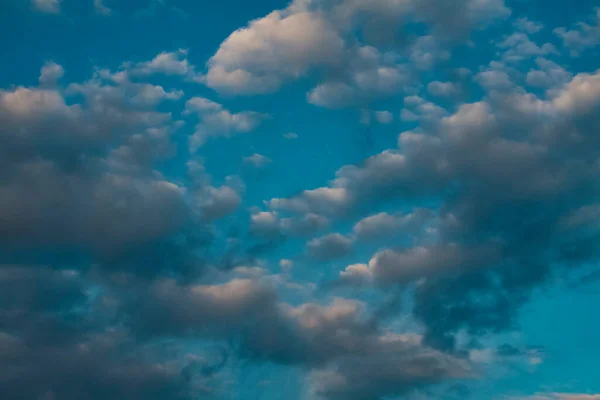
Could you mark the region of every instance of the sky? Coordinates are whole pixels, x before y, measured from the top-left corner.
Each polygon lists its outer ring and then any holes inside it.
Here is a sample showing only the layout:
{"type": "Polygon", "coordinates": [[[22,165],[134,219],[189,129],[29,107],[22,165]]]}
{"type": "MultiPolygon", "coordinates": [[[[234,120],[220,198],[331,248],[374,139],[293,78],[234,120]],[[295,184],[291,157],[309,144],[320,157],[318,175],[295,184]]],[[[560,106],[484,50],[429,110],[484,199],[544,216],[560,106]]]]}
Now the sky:
{"type": "Polygon", "coordinates": [[[190,400],[194,399],[328,400],[600,400],[600,321],[596,317],[600,300],[600,9],[594,0],[238,0],[3,0],[0,4],[0,296],[0,391],[2,399],[47,400],[190,400]]]}

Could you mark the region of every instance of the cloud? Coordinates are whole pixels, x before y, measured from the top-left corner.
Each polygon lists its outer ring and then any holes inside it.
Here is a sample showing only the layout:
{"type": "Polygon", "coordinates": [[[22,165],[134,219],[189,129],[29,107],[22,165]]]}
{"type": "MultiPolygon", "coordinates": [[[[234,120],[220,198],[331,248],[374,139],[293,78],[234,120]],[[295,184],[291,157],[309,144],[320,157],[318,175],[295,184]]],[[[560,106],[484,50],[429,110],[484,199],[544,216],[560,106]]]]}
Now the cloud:
{"type": "Polygon", "coordinates": [[[434,123],[442,117],[447,115],[448,113],[445,109],[431,102],[425,100],[417,96],[409,96],[404,99],[405,108],[401,109],[400,118],[405,121],[418,121],[425,124],[434,123]]]}
{"type": "Polygon", "coordinates": [[[204,78],[187,59],[188,49],[180,49],[173,52],[162,52],[155,56],[152,60],[135,64],[127,63],[123,66],[126,72],[135,76],[145,76],[155,74],[163,74],[169,76],[180,76],[189,81],[198,82],[204,82],[204,78]]]}
{"type": "Polygon", "coordinates": [[[354,103],[355,101],[355,90],[348,84],[340,82],[327,82],[319,85],[311,90],[307,95],[308,102],[315,105],[327,108],[332,109],[345,107],[354,103]]]}
{"type": "Polygon", "coordinates": [[[516,400],[596,400],[600,399],[600,395],[592,394],[558,393],[540,393],[533,395],[529,396],[517,397],[513,398],[516,400]]]}
{"type": "Polygon", "coordinates": [[[40,86],[51,86],[57,84],[58,80],[62,78],[64,74],[64,69],[59,65],[54,62],[50,61],[45,63],[41,70],[41,73],[39,78],[39,82],[40,86]]]}
{"type": "Polygon", "coordinates": [[[524,32],[528,34],[534,34],[539,32],[545,27],[542,23],[534,21],[528,19],[523,17],[518,19],[514,21],[513,26],[519,30],[524,32]]]}
{"type": "Polygon", "coordinates": [[[375,112],[375,117],[378,122],[382,124],[390,124],[393,120],[393,115],[391,112],[387,111],[379,111],[375,112]]]}
{"type": "Polygon", "coordinates": [[[316,238],[308,242],[306,246],[307,253],[314,259],[320,261],[327,261],[343,257],[349,255],[352,251],[352,240],[339,234],[330,234],[320,238],[316,238]]]}
{"type": "Polygon", "coordinates": [[[438,63],[446,61],[450,59],[450,53],[445,45],[438,40],[434,35],[426,35],[418,38],[410,48],[410,60],[415,67],[421,70],[430,70],[438,63]]]}
{"type": "Polygon", "coordinates": [[[195,195],[196,205],[200,211],[204,219],[209,220],[214,220],[219,219],[235,211],[239,206],[241,202],[240,196],[234,188],[224,185],[225,186],[217,187],[209,186],[199,191],[195,195]]]}
{"type": "Polygon", "coordinates": [[[324,216],[316,214],[308,213],[300,217],[281,218],[276,211],[269,211],[265,212],[259,211],[251,215],[251,225],[250,229],[253,234],[268,237],[273,237],[282,235],[289,236],[309,236],[328,226],[329,220],[324,216]]]}
{"type": "Polygon", "coordinates": [[[516,32],[507,37],[501,42],[497,46],[504,51],[502,57],[505,62],[517,62],[536,56],[546,56],[552,54],[558,55],[559,53],[555,46],[550,43],[546,43],[540,46],[535,43],[524,33],[520,32],[516,32]]]}
{"type": "Polygon", "coordinates": [[[257,153],[247,157],[244,157],[243,162],[258,168],[262,168],[272,163],[272,160],[265,156],[257,153]]]}
{"type": "Polygon", "coordinates": [[[511,77],[503,65],[494,64],[487,69],[480,72],[475,76],[474,80],[480,85],[487,90],[502,90],[509,89],[514,87],[514,83],[511,77]]]}
{"type": "Polygon", "coordinates": [[[385,237],[400,231],[412,232],[420,229],[426,224],[428,219],[432,217],[432,213],[428,210],[423,209],[419,209],[414,212],[409,214],[395,214],[381,213],[364,218],[356,223],[353,229],[354,237],[359,240],[365,240],[385,237]]]}
{"type": "Polygon", "coordinates": [[[382,285],[404,284],[421,278],[434,276],[469,268],[472,264],[491,263],[498,259],[498,254],[493,248],[483,249],[475,249],[465,248],[452,244],[440,246],[415,247],[404,250],[384,250],[375,254],[368,265],[352,265],[340,273],[341,281],[361,283],[372,281],[382,285]]]}
{"type": "Polygon", "coordinates": [[[339,73],[340,78],[322,82],[306,94],[308,102],[315,105],[331,109],[347,107],[372,100],[391,96],[403,90],[410,82],[412,74],[409,67],[405,64],[399,63],[397,54],[391,52],[383,53],[371,46],[359,46],[348,51],[349,62],[345,69],[344,73],[339,73]]]}
{"type": "Polygon", "coordinates": [[[193,97],[186,102],[186,113],[189,114],[195,113],[200,119],[195,132],[189,141],[191,150],[195,151],[205,143],[209,138],[216,137],[223,137],[228,138],[241,133],[246,133],[252,131],[258,127],[262,120],[267,119],[267,115],[251,111],[245,111],[237,113],[233,113],[225,108],[221,105],[205,98],[199,97],[193,97]]]}
{"type": "Polygon", "coordinates": [[[298,134],[293,132],[288,132],[283,135],[284,138],[290,140],[296,139],[298,138],[298,134]]]}
{"type": "Polygon", "coordinates": [[[305,76],[313,70],[322,70],[334,72],[345,77],[338,81],[327,79],[319,83],[306,97],[313,104],[330,108],[343,107],[363,98],[368,98],[374,95],[390,95],[396,93],[408,80],[407,68],[394,63],[395,52],[379,56],[373,46],[357,45],[359,33],[367,32],[362,38],[394,36],[389,34],[402,26],[403,21],[424,22],[437,34],[419,37],[411,47],[411,60],[420,68],[430,68],[437,60],[446,60],[450,54],[439,45],[438,38],[464,35],[473,29],[477,29],[496,19],[505,17],[511,13],[502,0],[462,0],[453,6],[438,11],[438,5],[428,2],[362,1],[340,2],[295,0],[284,9],[274,11],[264,17],[250,21],[248,25],[233,32],[221,45],[207,63],[206,85],[223,93],[243,95],[269,93],[279,90],[285,83],[305,76]],[[383,35],[376,33],[381,29],[388,33],[383,35]]]}
{"type": "Polygon", "coordinates": [[[231,34],[221,45],[216,53],[208,62],[208,69],[206,80],[208,86],[220,91],[247,94],[271,92],[277,90],[286,80],[304,75],[312,65],[333,64],[339,60],[344,44],[342,40],[328,22],[317,13],[305,12],[291,13],[287,10],[282,11],[274,11],[265,17],[250,22],[248,27],[240,29],[231,34]]]}
{"type": "Polygon", "coordinates": [[[597,8],[592,18],[595,25],[591,25],[586,22],[581,22],[577,23],[577,26],[570,29],[564,27],[556,28],[553,32],[562,39],[565,47],[567,47],[570,51],[571,56],[576,57],[586,50],[594,47],[600,44],[600,8],[597,8]]]}
{"type": "Polygon", "coordinates": [[[531,86],[545,88],[559,87],[571,80],[572,74],[557,64],[544,58],[537,58],[535,61],[538,69],[529,71],[526,77],[526,83],[531,86]]]}
{"type": "Polygon", "coordinates": [[[33,6],[40,12],[51,14],[59,14],[61,10],[60,9],[61,0],[32,0],[33,6]]]}
{"type": "Polygon", "coordinates": [[[435,96],[442,97],[447,97],[455,95],[459,93],[460,89],[456,85],[451,82],[447,82],[433,81],[428,84],[427,87],[428,92],[435,96]]]}
{"type": "Polygon", "coordinates": [[[112,10],[104,4],[103,0],[94,0],[94,5],[95,11],[99,14],[106,16],[108,16],[112,14],[112,10]]]}
{"type": "Polygon", "coordinates": [[[324,187],[316,189],[304,191],[297,196],[290,198],[275,198],[266,202],[270,209],[279,210],[277,209],[299,212],[311,212],[317,214],[325,214],[338,213],[349,206],[350,200],[348,193],[345,188],[335,188],[324,187]]]}

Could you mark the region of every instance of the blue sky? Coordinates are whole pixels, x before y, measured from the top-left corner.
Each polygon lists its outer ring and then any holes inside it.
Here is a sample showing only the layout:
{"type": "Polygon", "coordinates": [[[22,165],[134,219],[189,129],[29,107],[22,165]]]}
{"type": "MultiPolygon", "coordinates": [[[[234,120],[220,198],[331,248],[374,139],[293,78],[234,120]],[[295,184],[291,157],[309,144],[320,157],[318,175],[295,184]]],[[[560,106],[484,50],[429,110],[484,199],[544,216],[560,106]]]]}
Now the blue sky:
{"type": "Polygon", "coordinates": [[[188,0],[4,0],[0,6],[0,172],[0,392],[10,399],[61,400],[152,399],[445,400],[600,400],[598,321],[594,316],[600,303],[600,188],[598,184],[600,103],[600,9],[592,0],[325,0],[200,2],[188,0]]]}

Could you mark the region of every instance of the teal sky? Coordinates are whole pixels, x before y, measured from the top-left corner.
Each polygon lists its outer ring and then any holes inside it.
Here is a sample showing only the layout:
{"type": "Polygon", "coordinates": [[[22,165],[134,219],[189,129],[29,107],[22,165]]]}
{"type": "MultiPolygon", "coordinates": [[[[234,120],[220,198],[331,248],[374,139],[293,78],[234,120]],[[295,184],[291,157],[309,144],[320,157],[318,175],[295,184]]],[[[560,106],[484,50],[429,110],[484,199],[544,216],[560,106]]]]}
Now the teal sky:
{"type": "Polygon", "coordinates": [[[0,398],[31,400],[189,400],[193,399],[336,400],[600,400],[599,376],[600,234],[600,9],[594,0],[296,0],[292,1],[92,0],[3,0],[0,9],[0,207],[0,398]]]}

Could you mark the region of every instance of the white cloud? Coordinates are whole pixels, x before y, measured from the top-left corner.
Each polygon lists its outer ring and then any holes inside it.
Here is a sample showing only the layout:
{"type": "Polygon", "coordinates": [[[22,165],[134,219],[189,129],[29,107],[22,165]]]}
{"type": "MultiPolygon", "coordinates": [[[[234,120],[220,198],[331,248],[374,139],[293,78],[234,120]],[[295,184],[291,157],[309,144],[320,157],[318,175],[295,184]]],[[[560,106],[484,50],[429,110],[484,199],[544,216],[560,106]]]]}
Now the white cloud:
{"type": "Polygon", "coordinates": [[[291,236],[309,236],[316,232],[328,226],[329,222],[327,218],[320,215],[308,213],[300,218],[296,217],[284,218],[280,218],[276,211],[268,211],[264,212],[261,211],[251,214],[251,231],[255,234],[266,236],[288,235],[291,236]]]}
{"type": "Polygon", "coordinates": [[[290,272],[290,271],[293,267],[293,261],[292,261],[288,259],[281,259],[279,263],[280,268],[285,272],[290,272]]]}
{"type": "Polygon", "coordinates": [[[384,212],[364,218],[355,224],[353,230],[355,238],[360,240],[385,237],[401,231],[408,232],[414,232],[426,226],[427,220],[433,216],[431,212],[425,209],[416,209],[413,213],[405,214],[389,214],[384,212]]]}
{"type": "Polygon", "coordinates": [[[166,91],[160,86],[156,86],[148,84],[140,84],[139,89],[137,94],[130,99],[133,104],[144,106],[151,106],[155,105],[164,100],[178,100],[182,97],[184,93],[180,90],[166,91]]]}
{"type": "Polygon", "coordinates": [[[64,74],[64,70],[62,66],[52,61],[47,61],[41,69],[41,73],[39,78],[39,82],[41,86],[51,86],[56,84],[58,80],[62,78],[64,74]]]}
{"type": "Polygon", "coordinates": [[[432,35],[419,37],[411,47],[410,52],[410,60],[418,69],[427,70],[431,69],[435,65],[440,62],[446,61],[450,59],[450,52],[445,45],[441,43],[432,35]]]}
{"type": "Polygon", "coordinates": [[[267,115],[251,111],[245,111],[234,113],[226,109],[220,104],[202,97],[193,97],[186,102],[186,114],[196,113],[200,119],[194,134],[190,139],[190,147],[194,152],[205,143],[210,137],[224,137],[228,138],[238,134],[250,132],[257,128],[261,122],[268,117],[267,115]]]}
{"type": "Polygon", "coordinates": [[[319,13],[302,12],[294,13],[284,10],[274,11],[265,17],[250,22],[248,26],[232,33],[221,45],[216,53],[208,62],[208,71],[205,79],[208,86],[219,91],[237,94],[267,93],[277,90],[285,81],[298,78],[306,73],[312,65],[333,65],[339,61],[344,45],[343,41],[333,27],[319,13]]]}
{"type": "Polygon", "coordinates": [[[325,82],[312,89],[307,95],[307,99],[309,103],[319,106],[331,109],[339,108],[354,104],[356,97],[356,93],[354,88],[347,84],[342,82],[325,82]]]}
{"type": "Polygon", "coordinates": [[[526,77],[526,83],[531,86],[545,88],[549,88],[561,86],[571,80],[572,74],[557,64],[545,58],[538,58],[535,60],[538,69],[529,71],[526,77]]]}
{"type": "Polygon", "coordinates": [[[592,25],[582,21],[577,23],[573,29],[568,29],[563,27],[555,29],[554,33],[562,39],[565,47],[569,48],[572,56],[578,56],[585,50],[600,45],[600,8],[597,8],[593,17],[594,20],[592,25]]]}
{"type": "Polygon", "coordinates": [[[555,96],[552,100],[552,105],[559,111],[563,113],[574,114],[584,114],[589,112],[595,108],[600,102],[600,69],[593,74],[582,73],[577,75],[569,82],[556,92],[555,96]]]}
{"type": "Polygon", "coordinates": [[[60,13],[60,5],[62,0],[32,0],[33,4],[36,9],[41,12],[46,13],[52,14],[56,14],[60,13]]]}
{"type": "Polygon", "coordinates": [[[241,198],[237,191],[233,188],[224,184],[223,186],[219,187],[208,186],[198,191],[195,195],[196,207],[200,210],[202,218],[209,221],[219,219],[235,211],[241,203],[241,198]]]}
{"type": "Polygon", "coordinates": [[[510,397],[511,400],[600,400],[600,394],[588,394],[566,393],[537,393],[533,395],[527,396],[510,397]]]}
{"type": "Polygon", "coordinates": [[[408,107],[401,110],[400,118],[405,121],[419,121],[425,123],[436,121],[442,117],[447,115],[448,113],[445,109],[431,102],[426,101],[418,97],[415,96],[410,98],[410,102],[405,100],[405,104],[409,105],[408,107]],[[415,98],[422,102],[419,103],[415,98]]]}
{"type": "Polygon", "coordinates": [[[160,74],[181,76],[187,80],[201,83],[205,81],[202,74],[196,71],[196,68],[187,60],[188,49],[180,49],[173,52],[162,52],[155,56],[152,60],[135,64],[136,65],[124,64],[125,71],[133,75],[145,75],[160,74]]]}
{"type": "Polygon", "coordinates": [[[490,90],[498,90],[509,89],[515,86],[509,72],[510,72],[502,63],[492,63],[489,68],[482,71],[475,75],[474,80],[485,89],[490,90]]]}
{"type": "Polygon", "coordinates": [[[99,14],[106,16],[107,16],[111,15],[112,11],[111,9],[104,4],[103,0],[94,0],[94,5],[95,11],[99,14]]]}
{"type": "Polygon", "coordinates": [[[475,249],[471,248],[464,248],[454,244],[447,245],[421,246],[400,250],[392,250],[388,249],[377,252],[371,259],[367,265],[363,264],[350,265],[340,273],[340,278],[343,282],[356,284],[374,282],[382,285],[398,283],[404,284],[422,278],[434,276],[453,270],[457,271],[470,265],[497,255],[492,248],[475,249]]]}
{"type": "Polygon", "coordinates": [[[442,13],[435,11],[436,7],[413,0],[404,1],[388,0],[365,1],[357,0],[342,3],[317,0],[293,0],[287,8],[274,11],[264,17],[249,22],[247,26],[235,31],[223,42],[207,64],[206,85],[223,93],[243,95],[274,92],[287,82],[304,76],[313,69],[335,71],[339,79],[322,81],[306,96],[311,103],[330,108],[342,107],[355,101],[375,94],[388,95],[397,93],[409,80],[408,70],[415,66],[422,69],[429,69],[438,62],[447,60],[450,56],[447,44],[440,43],[441,36],[456,35],[456,31],[466,32],[485,25],[489,21],[507,16],[510,12],[502,0],[461,0],[459,5],[442,13]],[[424,22],[436,33],[422,36],[409,45],[411,67],[395,65],[394,59],[400,54],[392,52],[382,55],[372,46],[363,46],[357,35],[367,25],[395,26],[405,21],[424,22]]]}
{"type": "Polygon", "coordinates": [[[394,121],[393,120],[393,115],[391,112],[387,111],[379,111],[375,112],[375,117],[378,122],[382,124],[389,124],[394,121]]]}
{"type": "Polygon", "coordinates": [[[527,34],[520,32],[515,32],[498,44],[499,48],[504,50],[502,57],[505,62],[516,62],[533,57],[540,56],[546,56],[550,54],[559,54],[559,53],[555,46],[550,43],[544,43],[541,47],[532,41],[527,34]]]}
{"type": "Polygon", "coordinates": [[[449,97],[455,95],[459,93],[459,89],[456,85],[451,82],[447,82],[433,81],[428,84],[427,87],[428,92],[435,96],[442,97],[449,97]]]}
{"type": "Polygon", "coordinates": [[[545,27],[542,23],[530,20],[526,18],[518,18],[512,25],[519,30],[529,34],[534,34],[539,32],[545,27]]]}
{"type": "Polygon", "coordinates": [[[324,187],[312,190],[306,190],[297,196],[290,198],[274,198],[265,203],[272,209],[278,209],[299,212],[312,212],[318,214],[327,214],[341,212],[348,207],[351,200],[348,191],[344,188],[335,188],[324,187]]]}
{"type": "Polygon", "coordinates": [[[256,153],[252,155],[244,158],[243,161],[245,163],[253,166],[258,168],[262,168],[266,166],[271,163],[272,163],[272,160],[265,156],[257,153],[256,153]]]}

